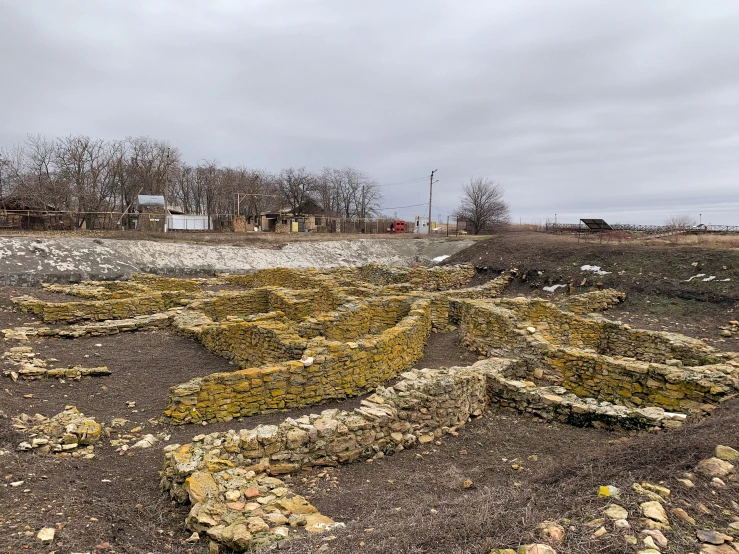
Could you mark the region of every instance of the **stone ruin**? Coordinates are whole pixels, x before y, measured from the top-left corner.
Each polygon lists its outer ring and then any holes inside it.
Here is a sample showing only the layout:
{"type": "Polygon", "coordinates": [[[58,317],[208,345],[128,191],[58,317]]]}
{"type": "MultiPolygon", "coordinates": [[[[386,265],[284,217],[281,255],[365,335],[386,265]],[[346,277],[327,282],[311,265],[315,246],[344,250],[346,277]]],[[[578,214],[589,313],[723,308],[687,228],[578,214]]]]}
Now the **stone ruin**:
{"type": "Polygon", "coordinates": [[[720,352],[700,341],[676,334],[635,329],[592,312],[603,311],[624,299],[623,293],[607,289],[569,297],[559,305],[538,299],[500,297],[515,272],[507,272],[481,286],[468,286],[476,271],[470,266],[398,269],[372,264],[360,267],[322,270],[268,269],[244,275],[222,275],[212,279],[182,279],[136,274],[129,282],[88,282],[75,285],[48,285],[45,289],[79,297],[78,302],[47,302],[28,296],[13,299],[20,309],[35,314],[53,326],[7,329],[6,338],[22,342],[48,336],[68,338],[105,335],[151,328],[168,328],[192,339],[238,366],[237,370],[206,375],[171,388],[162,420],[177,425],[204,422],[224,422],[266,412],[317,405],[324,401],[373,392],[353,411],[325,410],[319,414],[285,419],[283,423],[195,436],[190,444],[166,446],[160,485],[178,502],[192,504],[185,526],[237,551],[261,548],[301,531],[326,531],[336,525],[276,477],[318,466],[331,466],[388,455],[454,433],[493,406],[577,425],[640,430],[680,427],[688,418],[705,415],[739,390],[739,355],[720,352]],[[465,345],[484,358],[469,367],[411,369],[421,356],[430,333],[459,328],[465,345]]]}

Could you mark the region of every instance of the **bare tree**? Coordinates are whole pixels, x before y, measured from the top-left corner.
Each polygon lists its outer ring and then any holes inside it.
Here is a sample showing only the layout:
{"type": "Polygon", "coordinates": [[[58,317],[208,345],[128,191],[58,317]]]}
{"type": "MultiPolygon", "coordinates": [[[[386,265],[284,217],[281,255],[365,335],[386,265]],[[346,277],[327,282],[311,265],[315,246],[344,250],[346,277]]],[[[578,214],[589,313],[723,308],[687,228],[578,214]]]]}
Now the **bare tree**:
{"type": "Polygon", "coordinates": [[[695,219],[691,216],[687,214],[680,214],[676,215],[671,215],[665,220],[664,225],[669,228],[674,229],[683,229],[693,227],[696,225],[695,219]]]}
{"type": "Polygon", "coordinates": [[[455,213],[456,217],[466,220],[475,235],[491,229],[497,225],[508,223],[510,218],[508,205],[504,199],[504,190],[501,184],[491,179],[484,177],[472,177],[469,183],[463,186],[460,203],[455,213]]]}
{"type": "Polygon", "coordinates": [[[143,194],[151,194],[160,195],[165,194],[170,174],[174,167],[180,163],[180,154],[178,150],[164,141],[155,140],[148,137],[128,138],[131,150],[130,157],[130,175],[131,190],[135,190],[133,194],[143,189],[143,194]]]}
{"type": "Polygon", "coordinates": [[[274,205],[279,196],[273,182],[265,171],[259,170],[252,170],[244,168],[239,168],[240,175],[239,180],[240,183],[238,193],[242,194],[240,210],[241,214],[254,217],[254,221],[257,221],[261,213],[267,210],[270,205],[274,205]]]}
{"type": "Polygon", "coordinates": [[[316,183],[316,177],[303,167],[299,168],[291,168],[284,169],[275,177],[274,181],[279,192],[293,213],[297,213],[306,203],[312,196],[316,183]]]}

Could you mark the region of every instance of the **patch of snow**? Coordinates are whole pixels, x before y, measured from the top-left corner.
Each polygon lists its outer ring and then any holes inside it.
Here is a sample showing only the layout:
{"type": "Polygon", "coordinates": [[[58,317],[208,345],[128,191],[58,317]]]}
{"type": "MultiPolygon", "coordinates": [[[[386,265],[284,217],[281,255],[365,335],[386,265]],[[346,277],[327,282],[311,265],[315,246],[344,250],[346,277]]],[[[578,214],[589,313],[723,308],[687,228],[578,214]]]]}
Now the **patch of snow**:
{"type": "Polygon", "coordinates": [[[542,287],[544,288],[542,289],[548,292],[554,292],[559,288],[564,288],[567,286],[563,284],[557,284],[555,285],[542,287]]]}
{"type": "Polygon", "coordinates": [[[583,265],[580,269],[583,271],[589,271],[599,275],[604,275],[609,274],[612,272],[603,271],[600,266],[583,265]]]}
{"type": "Polygon", "coordinates": [[[685,282],[689,282],[696,278],[706,277],[704,276],[707,274],[700,273],[698,274],[693,276],[686,280],[685,281],[685,282]]]}
{"type": "Polygon", "coordinates": [[[433,261],[436,262],[441,262],[450,257],[449,255],[443,255],[433,258],[433,261]]]}
{"type": "Polygon", "coordinates": [[[703,279],[704,283],[705,282],[711,281],[715,279],[715,276],[710,276],[708,277],[703,279]]]}
{"type": "Polygon", "coordinates": [[[727,278],[720,281],[724,282],[727,282],[731,280],[730,278],[727,278]]]}

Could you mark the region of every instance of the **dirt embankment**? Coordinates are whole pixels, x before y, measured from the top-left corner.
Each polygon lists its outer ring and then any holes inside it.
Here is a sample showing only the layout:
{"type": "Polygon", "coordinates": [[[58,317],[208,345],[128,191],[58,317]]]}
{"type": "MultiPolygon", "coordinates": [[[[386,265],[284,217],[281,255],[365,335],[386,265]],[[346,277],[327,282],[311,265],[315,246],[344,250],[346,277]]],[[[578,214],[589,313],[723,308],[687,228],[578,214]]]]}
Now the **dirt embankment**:
{"type": "Polygon", "coordinates": [[[533,296],[555,299],[571,292],[580,293],[599,288],[614,288],[627,292],[627,301],[609,313],[609,317],[652,329],[679,332],[725,344],[716,345],[725,350],[739,349],[739,329],[730,337],[721,335],[730,321],[739,319],[739,249],[675,245],[662,243],[632,244],[628,243],[614,244],[578,241],[573,237],[527,232],[513,232],[500,234],[479,242],[445,260],[444,264],[469,263],[478,267],[477,282],[484,282],[502,270],[517,268],[520,274],[506,294],[533,296]],[[556,287],[552,293],[544,287],[556,287]]]}
{"type": "Polygon", "coordinates": [[[436,257],[454,254],[472,244],[472,240],[451,238],[430,238],[386,240],[371,239],[285,242],[276,244],[273,248],[253,246],[237,246],[139,240],[122,240],[83,238],[64,238],[0,237],[0,284],[13,286],[33,284],[40,282],[125,279],[135,272],[148,272],[175,275],[211,275],[217,272],[242,273],[269,267],[289,267],[298,268],[360,265],[372,262],[400,266],[419,262],[430,263],[436,257]]]}

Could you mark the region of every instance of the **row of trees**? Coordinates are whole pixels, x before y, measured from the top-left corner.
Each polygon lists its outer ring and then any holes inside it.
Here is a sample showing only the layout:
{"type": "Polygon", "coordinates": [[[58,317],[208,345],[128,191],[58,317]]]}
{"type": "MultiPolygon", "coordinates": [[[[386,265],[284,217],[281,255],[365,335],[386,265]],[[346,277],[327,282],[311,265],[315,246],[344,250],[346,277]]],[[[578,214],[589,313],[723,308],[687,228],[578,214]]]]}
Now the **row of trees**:
{"type": "Polygon", "coordinates": [[[66,211],[87,212],[123,212],[134,203],[138,194],[165,195],[169,205],[181,207],[186,213],[213,214],[234,213],[237,206],[241,215],[256,215],[269,209],[289,209],[295,213],[307,212],[351,218],[377,216],[382,196],[379,187],[366,173],[352,167],[326,168],[317,173],[301,168],[287,168],[276,173],[244,167],[225,167],[213,160],[205,160],[194,166],[184,162],[178,149],[163,141],[142,137],[110,141],[78,135],[55,139],[31,135],[23,144],[0,151],[0,199],[19,198],[28,203],[66,211]]]}
{"type": "MultiPolygon", "coordinates": [[[[242,215],[255,216],[267,210],[286,209],[296,213],[313,213],[348,218],[364,218],[380,215],[381,188],[363,171],[351,167],[325,168],[319,172],[312,172],[303,167],[290,167],[275,173],[241,166],[225,167],[213,160],[205,160],[196,165],[185,163],[178,149],[165,141],[142,137],[111,141],[77,135],[54,139],[30,135],[25,142],[10,149],[0,150],[0,202],[18,198],[28,205],[85,213],[120,212],[130,210],[139,194],[164,195],[169,205],[179,207],[186,213],[214,215],[238,212],[242,215]]],[[[466,221],[474,235],[509,221],[509,211],[501,184],[484,177],[474,177],[462,189],[462,195],[455,216],[466,221]]]]}

